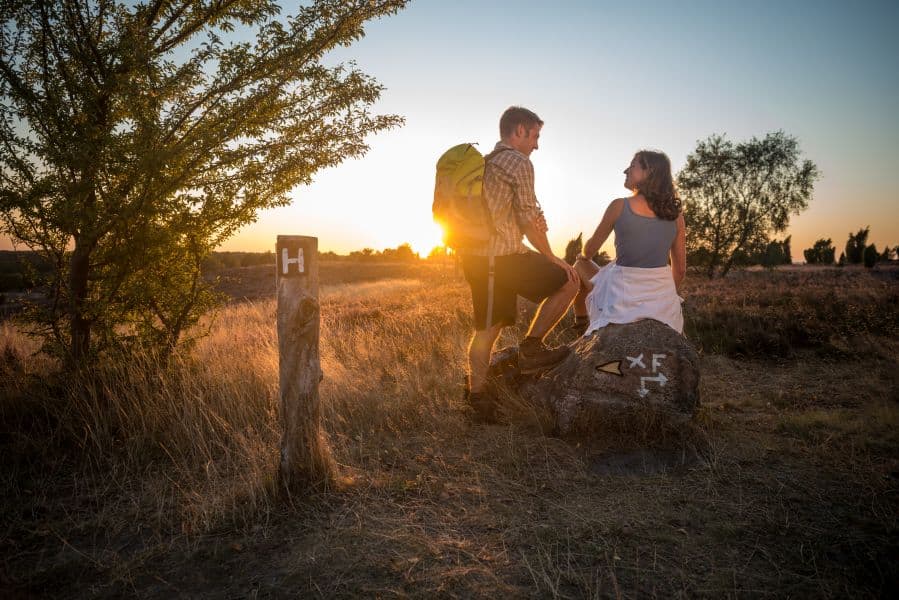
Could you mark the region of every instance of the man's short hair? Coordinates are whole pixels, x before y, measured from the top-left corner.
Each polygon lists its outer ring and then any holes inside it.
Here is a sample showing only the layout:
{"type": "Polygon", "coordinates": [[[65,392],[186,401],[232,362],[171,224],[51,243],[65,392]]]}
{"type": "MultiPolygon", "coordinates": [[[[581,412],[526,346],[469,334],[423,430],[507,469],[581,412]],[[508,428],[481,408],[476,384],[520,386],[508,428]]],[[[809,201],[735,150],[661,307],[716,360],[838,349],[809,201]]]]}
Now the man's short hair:
{"type": "Polygon", "coordinates": [[[505,110],[500,119],[500,135],[501,139],[505,139],[512,135],[516,129],[518,125],[523,125],[528,131],[536,125],[543,125],[544,123],[534,112],[525,108],[517,106],[512,106],[505,110]]]}

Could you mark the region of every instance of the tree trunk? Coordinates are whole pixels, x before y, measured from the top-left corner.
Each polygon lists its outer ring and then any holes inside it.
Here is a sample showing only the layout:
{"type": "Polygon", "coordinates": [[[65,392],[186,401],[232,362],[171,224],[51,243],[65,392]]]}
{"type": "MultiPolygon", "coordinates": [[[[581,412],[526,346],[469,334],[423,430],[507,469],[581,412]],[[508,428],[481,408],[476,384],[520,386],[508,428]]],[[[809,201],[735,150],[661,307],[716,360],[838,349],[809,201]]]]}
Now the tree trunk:
{"type": "Polygon", "coordinates": [[[322,375],[319,351],[320,318],[317,238],[301,236],[278,236],[276,250],[276,275],[278,299],[277,320],[279,347],[280,403],[283,432],[280,451],[279,478],[283,490],[289,494],[301,492],[310,487],[327,487],[333,482],[335,470],[329,447],[321,427],[321,410],[318,388],[322,375]]]}
{"type": "Polygon", "coordinates": [[[721,277],[725,277],[731,268],[732,266],[732,259],[729,259],[725,264],[723,268],[722,267],[721,277]]]}
{"type": "Polygon", "coordinates": [[[91,334],[91,320],[85,317],[85,310],[88,293],[88,287],[90,256],[90,251],[81,243],[77,241],[71,257],[70,264],[69,285],[70,297],[68,305],[70,328],[70,343],[69,354],[70,366],[74,369],[86,366],[83,362],[90,352],[91,334]]]}
{"type": "Polygon", "coordinates": [[[719,248],[716,246],[714,250],[710,259],[709,264],[706,275],[711,280],[714,276],[716,267],[717,267],[719,262],[720,256],[719,248]]]}

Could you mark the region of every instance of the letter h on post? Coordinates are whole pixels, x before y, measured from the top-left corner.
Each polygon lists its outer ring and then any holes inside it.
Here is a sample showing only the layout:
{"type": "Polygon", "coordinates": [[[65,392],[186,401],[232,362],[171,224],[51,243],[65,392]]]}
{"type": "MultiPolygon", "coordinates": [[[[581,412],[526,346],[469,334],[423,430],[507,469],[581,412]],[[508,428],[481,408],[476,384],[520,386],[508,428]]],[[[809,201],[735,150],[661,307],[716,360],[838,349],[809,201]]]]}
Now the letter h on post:
{"type": "Polygon", "coordinates": [[[282,266],[282,275],[287,275],[291,264],[297,264],[297,273],[304,273],[305,270],[304,265],[304,253],[302,247],[297,248],[297,258],[289,258],[289,250],[285,246],[282,250],[281,264],[282,266]]]}

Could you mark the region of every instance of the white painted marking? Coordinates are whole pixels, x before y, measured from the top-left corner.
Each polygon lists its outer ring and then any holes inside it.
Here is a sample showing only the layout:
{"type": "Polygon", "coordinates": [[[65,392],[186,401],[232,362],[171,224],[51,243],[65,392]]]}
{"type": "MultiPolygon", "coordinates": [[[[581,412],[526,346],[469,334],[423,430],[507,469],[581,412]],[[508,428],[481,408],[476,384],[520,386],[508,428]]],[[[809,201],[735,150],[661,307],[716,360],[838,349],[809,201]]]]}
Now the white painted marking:
{"type": "Polygon", "coordinates": [[[659,383],[660,387],[664,387],[667,382],[667,377],[663,373],[659,373],[656,377],[651,377],[645,376],[640,378],[641,380],[641,386],[645,386],[645,381],[654,381],[659,383]]]}
{"type": "Polygon", "coordinates": [[[634,368],[635,365],[639,365],[640,367],[645,369],[646,367],[643,361],[643,354],[641,353],[638,357],[634,358],[627,356],[626,355],[626,359],[630,362],[629,368],[634,368]]]}
{"type": "Polygon", "coordinates": [[[649,392],[646,386],[646,382],[658,382],[660,387],[664,387],[668,380],[666,376],[662,373],[660,373],[654,377],[646,376],[640,377],[640,388],[638,389],[638,393],[641,397],[645,397],[649,392]]]}
{"type": "Polygon", "coordinates": [[[661,366],[661,359],[667,358],[665,354],[653,354],[651,363],[652,367],[652,373],[656,373],[658,368],[661,366]]]}
{"type": "Polygon", "coordinates": [[[297,258],[293,259],[289,258],[289,253],[287,248],[282,248],[282,274],[285,275],[288,273],[290,264],[296,264],[299,273],[304,273],[305,270],[304,265],[304,255],[303,248],[298,248],[298,253],[297,258]]]}

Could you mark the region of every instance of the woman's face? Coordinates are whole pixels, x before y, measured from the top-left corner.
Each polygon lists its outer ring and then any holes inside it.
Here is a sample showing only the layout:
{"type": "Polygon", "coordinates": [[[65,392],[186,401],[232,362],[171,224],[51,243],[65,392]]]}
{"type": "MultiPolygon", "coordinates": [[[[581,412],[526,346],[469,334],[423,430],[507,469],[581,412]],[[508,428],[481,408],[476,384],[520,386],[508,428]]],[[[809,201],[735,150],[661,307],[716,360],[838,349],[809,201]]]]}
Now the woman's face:
{"type": "Polygon", "coordinates": [[[628,189],[633,191],[639,189],[641,183],[645,181],[649,174],[649,171],[643,167],[637,156],[634,156],[628,168],[623,171],[626,176],[626,178],[624,186],[628,189]]]}

